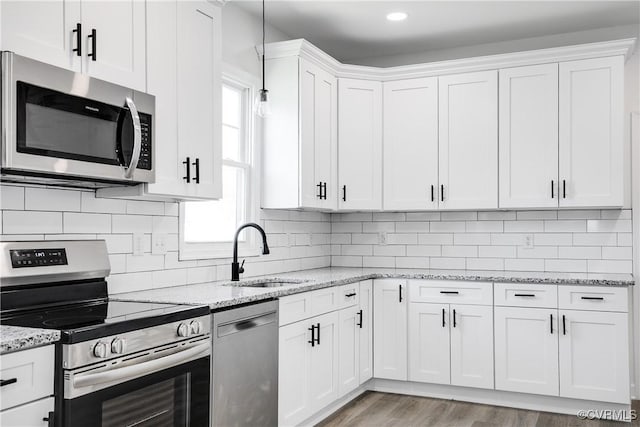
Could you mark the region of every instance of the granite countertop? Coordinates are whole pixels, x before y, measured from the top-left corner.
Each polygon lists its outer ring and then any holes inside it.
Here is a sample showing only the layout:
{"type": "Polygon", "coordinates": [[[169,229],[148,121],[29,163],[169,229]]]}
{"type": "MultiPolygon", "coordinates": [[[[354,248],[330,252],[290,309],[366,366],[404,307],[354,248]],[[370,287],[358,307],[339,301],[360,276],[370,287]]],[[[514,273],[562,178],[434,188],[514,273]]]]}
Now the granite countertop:
{"type": "Polygon", "coordinates": [[[60,339],[60,331],[55,330],[31,328],[5,325],[0,325],[0,354],[19,351],[54,343],[60,339]]]}
{"type": "Polygon", "coordinates": [[[288,280],[299,282],[279,287],[266,288],[229,286],[230,281],[221,281],[156,289],[115,295],[115,299],[127,300],[192,304],[208,304],[212,310],[272,298],[329,287],[342,285],[375,278],[393,278],[447,280],[457,280],[560,285],[573,284],[599,286],[627,286],[635,284],[631,274],[595,274],[483,271],[472,271],[366,268],[322,268],[324,269],[306,270],[251,278],[239,282],[249,284],[259,281],[271,281],[288,280]]]}

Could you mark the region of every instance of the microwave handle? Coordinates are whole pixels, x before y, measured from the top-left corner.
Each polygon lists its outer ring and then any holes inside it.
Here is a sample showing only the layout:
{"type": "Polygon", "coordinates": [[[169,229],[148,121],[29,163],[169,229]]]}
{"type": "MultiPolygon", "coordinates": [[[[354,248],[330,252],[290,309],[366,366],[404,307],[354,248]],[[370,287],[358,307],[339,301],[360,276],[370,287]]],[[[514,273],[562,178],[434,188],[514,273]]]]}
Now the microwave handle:
{"type": "Polygon", "coordinates": [[[130,162],[129,166],[125,168],[125,178],[131,179],[139,161],[140,154],[141,150],[141,127],[139,115],[135,104],[131,98],[127,97],[125,99],[125,103],[128,108],[131,115],[133,124],[134,132],[134,144],[133,151],[130,162]]]}

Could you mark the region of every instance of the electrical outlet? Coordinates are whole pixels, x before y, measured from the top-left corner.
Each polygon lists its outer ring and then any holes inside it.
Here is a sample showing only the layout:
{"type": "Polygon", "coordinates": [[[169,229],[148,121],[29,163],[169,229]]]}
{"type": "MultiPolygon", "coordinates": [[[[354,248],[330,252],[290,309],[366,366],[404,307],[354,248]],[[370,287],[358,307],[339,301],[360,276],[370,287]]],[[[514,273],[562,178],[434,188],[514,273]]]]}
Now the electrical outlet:
{"type": "Polygon", "coordinates": [[[383,231],[378,233],[378,243],[382,245],[386,245],[387,243],[387,232],[383,231]]]}
{"type": "Polygon", "coordinates": [[[133,236],[133,256],[143,256],[144,252],[145,241],[145,237],[144,233],[134,233],[133,236]]]}
{"type": "Polygon", "coordinates": [[[152,233],[152,254],[167,254],[167,243],[168,235],[165,233],[152,233]]]}
{"type": "Polygon", "coordinates": [[[526,234],[524,237],[523,244],[523,248],[527,249],[531,249],[534,248],[534,236],[531,234],[526,234]]]}

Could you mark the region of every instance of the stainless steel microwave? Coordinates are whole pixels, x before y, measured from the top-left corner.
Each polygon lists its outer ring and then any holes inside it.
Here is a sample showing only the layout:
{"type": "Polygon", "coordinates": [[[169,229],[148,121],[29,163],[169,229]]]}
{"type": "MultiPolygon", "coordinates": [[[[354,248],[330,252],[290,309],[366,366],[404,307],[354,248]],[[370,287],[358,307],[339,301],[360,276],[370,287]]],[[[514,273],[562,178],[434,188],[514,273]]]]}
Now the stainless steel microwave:
{"type": "Polygon", "coordinates": [[[1,78],[2,180],[56,184],[74,183],[78,186],[98,187],[122,184],[153,183],[155,179],[154,163],[154,120],[155,98],[151,95],[93,78],[87,75],[63,69],[4,51],[0,53],[1,78]]]}

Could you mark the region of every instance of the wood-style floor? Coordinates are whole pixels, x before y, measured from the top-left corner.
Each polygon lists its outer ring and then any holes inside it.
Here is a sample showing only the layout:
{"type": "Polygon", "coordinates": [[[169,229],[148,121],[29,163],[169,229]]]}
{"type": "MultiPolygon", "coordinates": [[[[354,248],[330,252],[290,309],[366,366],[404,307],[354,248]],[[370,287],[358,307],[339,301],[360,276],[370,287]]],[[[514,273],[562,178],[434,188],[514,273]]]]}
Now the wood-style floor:
{"type": "MultiPolygon", "coordinates": [[[[612,427],[640,426],[640,422],[636,420],[630,424],[618,422],[597,420],[582,420],[575,416],[500,407],[456,401],[374,392],[366,392],[320,423],[319,427],[355,426],[370,427],[380,426],[423,427],[501,427],[505,426],[524,427],[612,427]]],[[[640,406],[636,400],[633,407],[638,411],[640,406]]]]}

